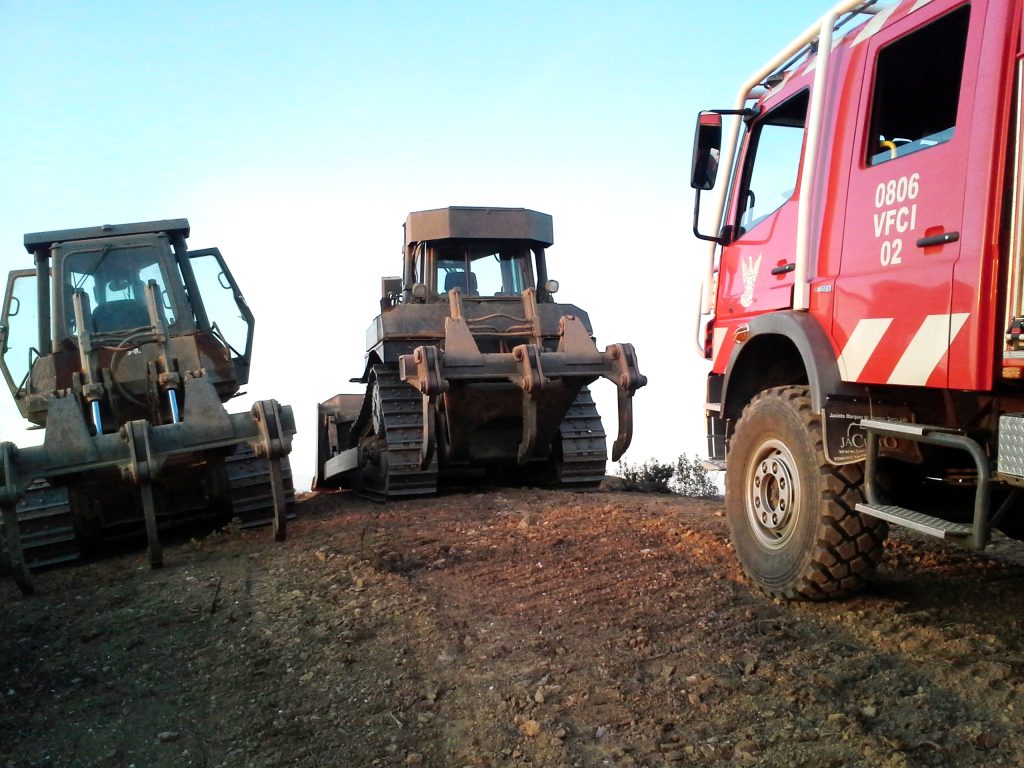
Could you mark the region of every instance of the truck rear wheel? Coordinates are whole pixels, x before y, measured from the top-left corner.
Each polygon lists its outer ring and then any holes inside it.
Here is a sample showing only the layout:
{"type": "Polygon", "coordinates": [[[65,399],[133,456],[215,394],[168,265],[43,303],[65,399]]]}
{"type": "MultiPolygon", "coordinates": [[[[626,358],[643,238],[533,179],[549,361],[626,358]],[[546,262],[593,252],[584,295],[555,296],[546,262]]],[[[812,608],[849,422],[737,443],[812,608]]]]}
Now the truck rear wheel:
{"type": "Polygon", "coordinates": [[[769,595],[789,599],[823,599],[853,594],[865,585],[881,559],[887,526],[883,521],[858,515],[854,506],[862,499],[862,465],[831,466],[825,459],[820,418],[813,413],[806,386],[771,388],[757,395],[744,410],[730,442],[729,467],[726,477],[726,514],[738,559],[750,579],[769,595]]]}

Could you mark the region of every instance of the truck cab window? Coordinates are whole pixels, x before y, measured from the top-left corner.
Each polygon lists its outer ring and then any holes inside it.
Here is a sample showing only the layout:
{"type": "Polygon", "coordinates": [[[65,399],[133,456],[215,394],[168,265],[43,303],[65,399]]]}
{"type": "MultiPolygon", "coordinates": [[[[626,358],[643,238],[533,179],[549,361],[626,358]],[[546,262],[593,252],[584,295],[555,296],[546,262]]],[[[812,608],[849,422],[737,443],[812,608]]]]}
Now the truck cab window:
{"type": "Polygon", "coordinates": [[[970,5],[965,6],[897,40],[880,51],[877,59],[867,152],[867,165],[876,165],[950,140],[954,136],[967,38],[970,5]]]}
{"type": "Polygon", "coordinates": [[[753,126],[749,142],[748,157],[739,199],[740,220],[740,234],[750,230],[779,208],[793,196],[800,166],[809,93],[804,91],[770,112],[753,126]]]}

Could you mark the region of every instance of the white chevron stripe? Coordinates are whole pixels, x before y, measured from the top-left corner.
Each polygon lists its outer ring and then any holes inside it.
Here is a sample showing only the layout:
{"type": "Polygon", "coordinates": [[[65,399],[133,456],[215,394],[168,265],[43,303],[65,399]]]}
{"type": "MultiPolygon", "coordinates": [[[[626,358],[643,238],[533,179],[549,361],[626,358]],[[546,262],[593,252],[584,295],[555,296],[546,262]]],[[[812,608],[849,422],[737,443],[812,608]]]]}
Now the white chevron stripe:
{"type": "Polygon", "coordinates": [[[837,361],[842,381],[856,381],[877,347],[882,337],[892,322],[892,318],[873,318],[860,320],[850,336],[837,361]]]}
{"type": "Polygon", "coordinates": [[[889,384],[924,385],[945,354],[968,318],[970,313],[928,315],[907,348],[888,380],[889,384]]]}
{"type": "Polygon", "coordinates": [[[727,335],[728,328],[722,327],[716,327],[713,329],[712,348],[712,362],[716,361],[719,353],[721,351],[722,345],[727,335]]]}
{"type": "Polygon", "coordinates": [[[867,40],[880,30],[895,10],[897,6],[893,6],[880,11],[871,18],[852,42],[851,47],[867,40]]]}
{"type": "Polygon", "coordinates": [[[908,14],[912,13],[929,4],[933,0],[917,0],[908,12],[908,14]]]}

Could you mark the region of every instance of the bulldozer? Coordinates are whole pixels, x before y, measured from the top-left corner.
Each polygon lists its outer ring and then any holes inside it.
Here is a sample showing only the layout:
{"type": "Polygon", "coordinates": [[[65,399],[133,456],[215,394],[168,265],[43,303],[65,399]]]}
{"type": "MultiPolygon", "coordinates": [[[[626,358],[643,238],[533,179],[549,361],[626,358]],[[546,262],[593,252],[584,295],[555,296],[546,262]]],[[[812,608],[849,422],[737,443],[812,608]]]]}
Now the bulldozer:
{"type": "Polygon", "coordinates": [[[45,433],[41,445],[19,448],[9,442],[0,443],[0,554],[24,595],[34,591],[31,569],[76,558],[109,539],[146,536],[150,566],[163,565],[160,531],[197,519],[228,520],[238,517],[244,525],[272,523],[276,540],[283,540],[294,492],[288,458],[295,429],[292,409],[273,400],[257,401],[249,412],[229,414],[223,404],[248,383],[255,319],[218,248],[189,251],[185,242],[191,231],[186,218],[25,234],[24,244],[36,267],[10,272],[0,320],[0,368],[23,417],[45,433]]]}
{"type": "Polygon", "coordinates": [[[451,207],[410,213],[404,225],[403,276],[382,278],[381,312],[367,330],[365,363],[361,377],[351,380],[365,385],[365,394],[341,394],[319,404],[317,466],[313,490],[343,487],[380,499],[435,493],[439,482],[462,480],[594,489],[604,477],[607,454],[605,431],[588,386],[603,376],[616,384],[618,391],[618,429],[611,455],[616,462],[630,445],[632,434],[632,396],[645,382],[631,344],[614,344],[599,352],[587,314],[576,306],[556,303],[557,281],[548,278],[545,250],[553,244],[552,217],[524,208],[451,207]]]}

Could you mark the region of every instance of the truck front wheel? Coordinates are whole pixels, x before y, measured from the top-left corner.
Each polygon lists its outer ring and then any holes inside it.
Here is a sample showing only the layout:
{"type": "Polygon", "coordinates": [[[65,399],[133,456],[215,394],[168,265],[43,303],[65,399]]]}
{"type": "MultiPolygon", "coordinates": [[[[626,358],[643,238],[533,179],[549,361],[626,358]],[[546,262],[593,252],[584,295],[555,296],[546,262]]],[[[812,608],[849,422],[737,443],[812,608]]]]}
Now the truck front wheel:
{"type": "Polygon", "coordinates": [[[860,464],[835,467],[825,461],[820,417],[813,413],[806,386],[778,387],[761,392],[745,408],[731,438],[726,479],[726,513],[735,550],[745,572],[756,585],[769,594],[780,598],[817,600],[853,594],[865,585],[881,559],[887,524],[875,518],[859,516],[854,507],[862,499],[863,472],[860,464]]]}

